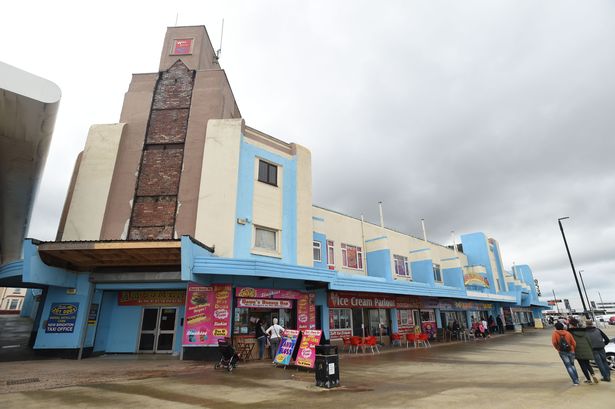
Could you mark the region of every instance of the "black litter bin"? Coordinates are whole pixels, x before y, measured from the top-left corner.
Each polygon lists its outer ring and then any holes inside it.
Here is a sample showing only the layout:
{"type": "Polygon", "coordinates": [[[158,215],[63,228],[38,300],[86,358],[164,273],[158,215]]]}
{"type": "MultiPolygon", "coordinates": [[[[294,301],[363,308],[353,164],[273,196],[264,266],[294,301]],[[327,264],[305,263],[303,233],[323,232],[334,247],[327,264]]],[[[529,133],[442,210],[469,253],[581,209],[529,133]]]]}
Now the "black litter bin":
{"type": "Polygon", "coordinates": [[[337,346],[327,345],[316,346],[315,371],[316,386],[327,388],[332,388],[340,385],[339,374],[339,358],[337,346]]]}

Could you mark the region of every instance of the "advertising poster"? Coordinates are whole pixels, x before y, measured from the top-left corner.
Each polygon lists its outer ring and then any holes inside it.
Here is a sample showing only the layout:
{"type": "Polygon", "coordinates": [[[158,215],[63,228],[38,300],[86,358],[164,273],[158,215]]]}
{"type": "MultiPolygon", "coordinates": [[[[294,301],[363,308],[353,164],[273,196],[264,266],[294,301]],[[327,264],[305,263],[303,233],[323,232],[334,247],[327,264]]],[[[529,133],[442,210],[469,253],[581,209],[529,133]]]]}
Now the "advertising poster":
{"type": "Polygon", "coordinates": [[[274,361],[276,364],[283,365],[289,365],[295,348],[300,331],[296,330],[285,330],[277,352],[274,361]]]}
{"type": "Polygon", "coordinates": [[[218,340],[229,336],[230,332],[230,321],[231,285],[216,285],[206,286],[194,283],[189,283],[186,297],[184,331],[182,343],[183,346],[214,346],[218,345],[218,340]]]}
{"type": "Polygon", "coordinates": [[[46,333],[73,333],[78,310],[79,303],[52,303],[51,306],[45,330],[46,333]]]}
{"type": "Polygon", "coordinates": [[[313,368],[315,363],[315,346],[319,345],[321,338],[322,334],[322,330],[306,330],[302,332],[302,339],[299,348],[295,363],[298,366],[309,368],[313,368]]]}
{"type": "Polygon", "coordinates": [[[430,339],[435,339],[437,335],[437,326],[435,321],[425,321],[421,323],[422,332],[428,335],[430,339]]]}
{"type": "Polygon", "coordinates": [[[297,302],[297,328],[301,331],[309,329],[309,298],[307,294],[303,294],[303,295],[297,302]]]}
{"type": "Polygon", "coordinates": [[[99,304],[94,303],[90,305],[90,309],[88,315],[88,325],[94,325],[96,324],[98,312],[99,304]]]}
{"type": "Polygon", "coordinates": [[[309,293],[309,329],[312,330],[316,328],[316,312],[315,297],[316,297],[315,293],[309,293]]]}
{"type": "Polygon", "coordinates": [[[301,292],[294,290],[267,289],[265,288],[238,287],[237,287],[235,291],[237,297],[258,298],[283,299],[293,300],[301,298],[305,294],[301,292]]]}

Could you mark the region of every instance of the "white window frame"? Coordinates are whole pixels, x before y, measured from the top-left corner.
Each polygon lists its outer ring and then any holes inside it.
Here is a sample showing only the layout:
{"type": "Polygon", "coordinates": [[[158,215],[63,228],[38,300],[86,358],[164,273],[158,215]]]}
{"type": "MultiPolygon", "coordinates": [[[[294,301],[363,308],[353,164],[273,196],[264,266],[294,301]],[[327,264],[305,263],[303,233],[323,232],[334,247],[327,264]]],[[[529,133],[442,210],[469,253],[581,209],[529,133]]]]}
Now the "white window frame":
{"type": "Polygon", "coordinates": [[[326,240],[327,248],[327,263],[329,267],[333,267],[335,265],[334,246],[334,241],[330,240],[326,240]]]}
{"type": "Polygon", "coordinates": [[[322,245],[320,241],[313,240],[313,261],[316,262],[322,262],[322,245]],[[316,254],[316,249],[318,252],[318,258],[314,257],[315,252],[316,254]]]}
{"type": "Polygon", "coordinates": [[[344,243],[341,244],[342,252],[342,261],[345,268],[356,270],[363,270],[363,254],[362,247],[352,245],[344,243]],[[353,267],[349,266],[348,259],[348,248],[353,248],[356,253],[356,263],[357,267],[353,267]]]}
{"type": "Polygon", "coordinates": [[[335,313],[337,310],[338,314],[338,320],[336,324],[335,318],[333,318],[333,327],[329,329],[348,330],[348,329],[352,330],[353,326],[353,319],[352,310],[349,308],[331,308],[331,313],[333,317],[335,317],[335,313]],[[343,328],[338,325],[340,321],[339,318],[341,310],[348,314],[349,320],[348,319],[349,325],[349,327],[343,327],[343,328]]]}
{"type": "Polygon", "coordinates": [[[253,240],[251,253],[259,255],[267,256],[272,257],[281,258],[281,231],[276,229],[271,228],[259,225],[254,225],[253,232],[252,240],[253,240]],[[273,232],[275,236],[275,249],[273,249],[262,247],[256,247],[256,238],[257,230],[262,230],[266,231],[273,232]]]}
{"type": "Polygon", "coordinates": [[[401,277],[410,278],[411,280],[411,274],[407,257],[400,255],[394,254],[393,257],[395,272],[395,274],[401,277]],[[404,272],[400,273],[400,267],[403,267],[404,271],[404,272]]]}
{"type": "Polygon", "coordinates": [[[432,268],[434,277],[434,281],[438,283],[442,283],[443,281],[442,272],[440,264],[434,263],[432,263],[432,268]],[[436,277],[436,271],[438,272],[439,280],[436,277]]]}
{"type": "Polygon", "coordinates": [[[399,311],[398,309],[399,319],[399,325],[406,326],[411,326],[415,325],[413,313],[413,310],[409,309],[400,309],[399,311]]]}

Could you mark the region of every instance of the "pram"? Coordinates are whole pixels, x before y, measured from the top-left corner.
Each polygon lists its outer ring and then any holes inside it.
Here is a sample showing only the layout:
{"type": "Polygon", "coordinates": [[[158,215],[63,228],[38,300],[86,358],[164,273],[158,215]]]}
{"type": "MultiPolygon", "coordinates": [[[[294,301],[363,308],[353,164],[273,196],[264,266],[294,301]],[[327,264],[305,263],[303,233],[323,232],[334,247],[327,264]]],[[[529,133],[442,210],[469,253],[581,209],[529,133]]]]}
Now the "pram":
{"type": "Polygon", "coordinates": [[[224,368],[231,372],[237,365],[239,361],[239,355],[235,351],[231,343],[229,338],[227,338],[218,340],[218,345],[219,351],[221,355],[220,361],[215,364],[214,367],[215,369],[224,368]]]}

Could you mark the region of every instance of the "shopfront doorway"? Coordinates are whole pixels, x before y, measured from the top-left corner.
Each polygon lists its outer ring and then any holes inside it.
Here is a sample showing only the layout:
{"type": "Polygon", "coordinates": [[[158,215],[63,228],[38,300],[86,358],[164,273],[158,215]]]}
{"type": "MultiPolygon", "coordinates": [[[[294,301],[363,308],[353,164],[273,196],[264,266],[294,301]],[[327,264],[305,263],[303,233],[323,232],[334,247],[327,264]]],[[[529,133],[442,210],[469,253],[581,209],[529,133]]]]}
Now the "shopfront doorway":
{"type": "Polygon", "coordinates": [[[142,312],[141,327],[138,350],[139,353],[172,353],[175,337],[175,332],[178,307],[145,307],[142,312]]]}

